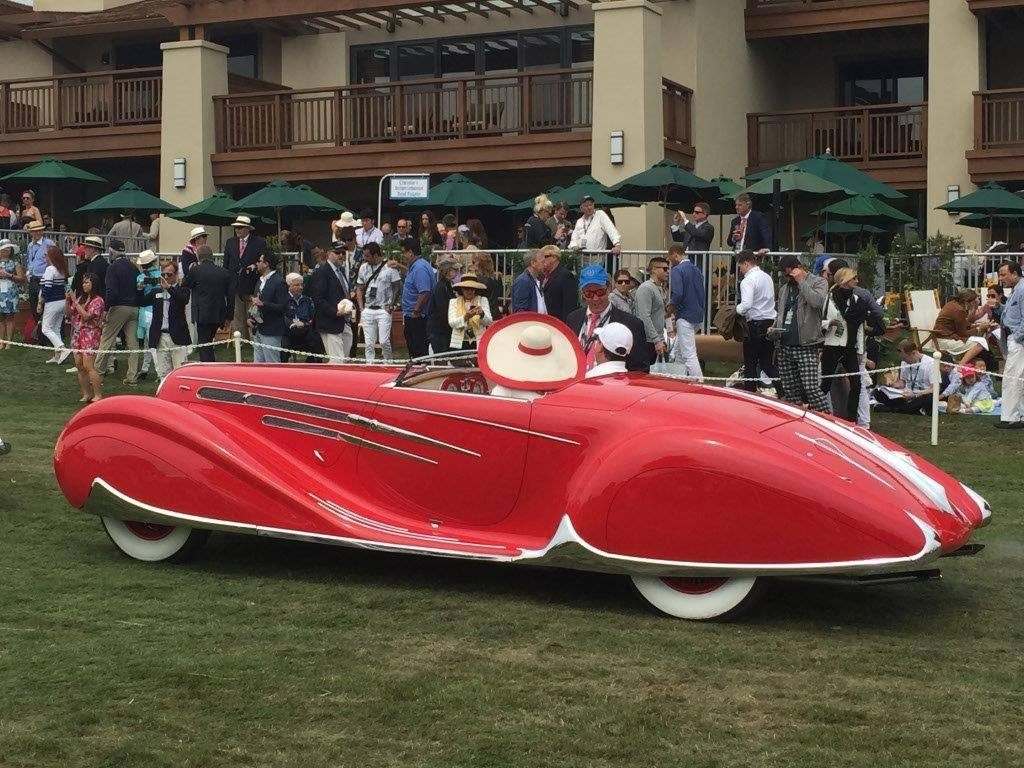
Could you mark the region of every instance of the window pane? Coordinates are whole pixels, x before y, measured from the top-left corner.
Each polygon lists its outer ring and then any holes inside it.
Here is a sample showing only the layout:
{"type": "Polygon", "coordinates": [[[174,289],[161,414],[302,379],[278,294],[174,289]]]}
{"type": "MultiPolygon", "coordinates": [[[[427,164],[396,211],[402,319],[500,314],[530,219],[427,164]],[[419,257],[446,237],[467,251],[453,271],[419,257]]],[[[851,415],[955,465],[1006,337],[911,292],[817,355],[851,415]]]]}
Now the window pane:
{"type": "Polygon", "coordinates": [[[435,76],[435,47],[433,43],[424,44],[401,45],[398,49],[399,79],[424,78],[431,78],[435,76]]]}
{"type": "Polygon", "coordinates": [[[592,64],[594,59],[594,34],[593,30],[582,30],[571,33],[571,66],[580,66],[592,64]]]}
{"type": "Polygon", "coordinates": [[[884,100],[882,79],[878,78],[858,78],[852,82],[852,98],[851,103],[857,105],[866,105],[882,103],[884,100]]]}
{"type": "Polygon", "coordinates": [[[561,35],[557,32],[522,35],[526,68],[559,68],[561,64],[561,35]]]}
{"type": "Polygon", "coordinates": [[[245,55],[241,56],[229,56],[227,59],[227,66],[228,72],[237,75],[250,78],[256,78],[256,57],[253,55],[245,55]]]}
{"type": "Polygon", "coordinates": [[[924,84],[924,77],[903,77],[897,78],[896,84],[896,99],[900,102],[922,102],[926,100],[924,84]]]}
{"type": "Polygon", "coordinates": [[[518,43],[516,37],[487,38],[480,43],[484,46],[484,71],[488,74],[492,74],[514,72],[518,70],[518,43]]]}
{"type": "Polygon", "coordinates": [[[465,42],[444,42],[440,43],[441,61],[441,76],[470,76],[476,73],[476,44],[473,40],[465,42]]]}
{"type": "Polygon", "coordinates": [[[358,48],[355,54],[355,83],[371,83],[386,82],[391,79],[391,49],[388,47],[358,48]]]}

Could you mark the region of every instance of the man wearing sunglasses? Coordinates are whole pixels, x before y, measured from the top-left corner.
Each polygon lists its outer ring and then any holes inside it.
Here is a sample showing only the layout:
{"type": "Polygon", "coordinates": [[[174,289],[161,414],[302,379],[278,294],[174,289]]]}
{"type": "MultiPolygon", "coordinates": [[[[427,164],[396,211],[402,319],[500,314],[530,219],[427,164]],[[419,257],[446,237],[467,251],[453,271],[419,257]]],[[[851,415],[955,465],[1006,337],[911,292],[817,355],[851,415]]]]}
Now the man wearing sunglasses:
{"type": "Polygon", "coordinates": [[[636,317],[612,305],[610,299],[610,282],[608,274],[602,265],[594,264],[583,268],[580,274],[579,285],[585,306],[574,310],[567,318],[567,324],[577,335],[584,350],[587,370],[591,370],[597,363],[597,349],[595,345],[598,330],[610,323],[620,323],[628,328],[633,336],[633,345],[626,359],[626,370],[648,373],[654,358],[654,346],[648,342],[643,323],[636,317]]]}

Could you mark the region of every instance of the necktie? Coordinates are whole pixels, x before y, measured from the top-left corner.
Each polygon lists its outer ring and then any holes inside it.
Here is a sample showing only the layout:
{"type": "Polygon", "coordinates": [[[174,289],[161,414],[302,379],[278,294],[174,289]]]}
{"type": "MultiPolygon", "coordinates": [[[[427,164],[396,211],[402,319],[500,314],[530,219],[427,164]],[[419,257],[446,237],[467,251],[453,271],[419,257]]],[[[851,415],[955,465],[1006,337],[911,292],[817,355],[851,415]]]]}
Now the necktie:
{"type": "Polygon", "coordinates": [[[747,218],[741,218],[739,226],[739,244],[741,248],[744,246],[745,240],[745,233],[747,222],[747,218]]]}
{"type": "Polygon", "coordinates": [[[588,316],[588,324],[586,334],[586,370],[589,371],[596,365],[596,342],[593,337],[593,335],[600,317],[594,313],[588,316]]]}

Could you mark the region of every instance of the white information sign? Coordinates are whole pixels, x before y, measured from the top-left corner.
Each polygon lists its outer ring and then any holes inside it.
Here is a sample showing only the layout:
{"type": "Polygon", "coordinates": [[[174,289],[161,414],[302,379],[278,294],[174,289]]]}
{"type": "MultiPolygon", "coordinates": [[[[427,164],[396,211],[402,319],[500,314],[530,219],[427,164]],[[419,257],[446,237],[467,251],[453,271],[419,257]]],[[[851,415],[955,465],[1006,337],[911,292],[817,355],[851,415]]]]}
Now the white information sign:
{"type": "Polygon", "coordinates": [[[403,175],[391,175],[390,180],[390,187],[389,196],[391,200],[423,199],[428,197],[430,188],[429,179],[429,174],[405,174],[403,175]]]}

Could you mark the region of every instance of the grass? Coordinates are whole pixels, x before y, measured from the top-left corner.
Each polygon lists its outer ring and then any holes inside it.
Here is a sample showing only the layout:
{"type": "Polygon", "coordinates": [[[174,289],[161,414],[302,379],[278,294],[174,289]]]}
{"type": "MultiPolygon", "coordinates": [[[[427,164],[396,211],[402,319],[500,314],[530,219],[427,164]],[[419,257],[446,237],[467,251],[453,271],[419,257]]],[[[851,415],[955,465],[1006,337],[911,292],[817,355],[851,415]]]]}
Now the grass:
{"type": "Polygon", "coordinates": [[[981,556],[948,562],[942,582],[862,588],[779,582],[739,624],[692,624],[650,614],[621,577],[388,555],[225,535],[213,535],[198,559],[186,565],[145,566],[120,557],[93,517],[70,510],[55,486],[50,457],[57,434],[78,405],[75,378],[42,363],[36,352],[0,351],[0,433],[14,448],[0,463],[0,765],[7,766],[721,766],[1018,766],[1024,764],[1024,622],[1024,524],[1022,520],[1022,435],[992,430],[990,418],[942,418],[942,447],[930,448],[925,418],[881,416],[876,428],[947,468],[989,498],[997,517],[977,538],[989,546],[981,556]]]}

